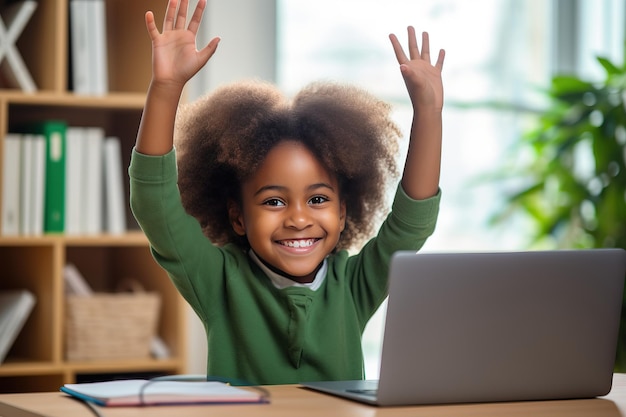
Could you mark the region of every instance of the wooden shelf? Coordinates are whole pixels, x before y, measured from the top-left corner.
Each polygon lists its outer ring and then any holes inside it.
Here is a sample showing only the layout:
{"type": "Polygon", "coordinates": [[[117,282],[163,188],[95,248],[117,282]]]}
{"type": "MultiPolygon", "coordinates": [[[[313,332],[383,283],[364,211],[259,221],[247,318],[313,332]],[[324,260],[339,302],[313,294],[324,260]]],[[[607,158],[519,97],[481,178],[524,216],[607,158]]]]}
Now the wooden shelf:
{"type": "Polygon", "coordinates": [[[80,95],[69,92],[56,93],[48,91],[43,91],[30,94],[24,94],[15,90],[0,90],[3,100],[14,105],[41,106],[73,108],[114,109],[142,110],[145,100],[145,94],[130,92],[122,93],[111,93],[104,96],[98,96],[80,95]]]}
{"type": "Polygon", "coordinates": [[[49,245],[74,246],[105,246],[109,247],[122,246],[133,246],[144,247],[148,245],[147,239],[143,233],[139,231],[131,231],[121,235],[114,235],[108,234],[89,236],[67,236],[60,234],[50,234],[42,236],[20,236],[4,237],[0,238],[0,248],[6,246],[45,246],[49,245]]]}
{"type": "MultiPolygon", "coordinates": [[[[185,373],[186,331],[185,304],[165,273],[153,260],[148,243],[127,209],[128,233],[117,235],[66,236],[62,234],[35,236],[0,237],[0,262],[3,266],[0,290],[26,288],[35,294],[37,302],[29,318],[4,362],[0,366],[0,392],[41,391],[57,391],[60,385],[92,377],[104,379],[109,375],[150,373],[161,374],[185,373]],[[160,319],[157,334],[169,348],[172,356],[163,360],[148,358],[143,359],[72,362],[65,358],[64,343],[65,289],[63,279],[63,268],[67,263],[75,264],[96,292],[108,292],[114,290],[121,280],[131,278],[139,282],[145,290],[159,292],[161,299],[160,319]]],[[[17,46],[39,90],[34,93],[26,93],[13,89],[0,89],[0,145],[4,145],[4,135],[21,124],[48,119],[63,119],[70,125],[103,127],[108,136],[117,136],[121,139],[125,184],[127,188],[128,180],[126,169],[137,131],[150,77],[150,41],[145,29],[144,18],[146,10],[153,10],[158,20],[162,20],[167,2],[150,0],[106,0],[108,77],[110,93],[103,96],[76,95],[70,90],[69,33],[69,0],[40,0],[35,13],[17,42],[17,46]]]]}

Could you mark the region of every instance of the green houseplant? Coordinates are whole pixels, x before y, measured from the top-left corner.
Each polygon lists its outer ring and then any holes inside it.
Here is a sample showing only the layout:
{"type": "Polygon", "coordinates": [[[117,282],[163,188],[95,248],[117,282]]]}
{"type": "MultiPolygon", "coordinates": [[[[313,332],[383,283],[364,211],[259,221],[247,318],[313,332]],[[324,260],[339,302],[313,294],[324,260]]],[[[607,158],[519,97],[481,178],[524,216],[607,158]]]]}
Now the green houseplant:
{"type": "MultiPolygon", "coordinates": [[[[531,246],[558,248],[592,248],[613,247],[626,248],[626,64],[618,65],[602,57],[596,59],[605,71],[604,81],[594,82],[570,75],[554,76],[546,92],[547,107],[534,116],[532,128],[526,131],[513,147],[511,163],[503,166],[498,180],[515,180],[517,185],[507,194],[505,208],[493,217],[494,223],[502,223],[513,215],[525,218],[531,226],[531,246]]],[[[616,364],[616,371],[626,372],[626,297],[622,309],[622,319],[616,364]]]]}

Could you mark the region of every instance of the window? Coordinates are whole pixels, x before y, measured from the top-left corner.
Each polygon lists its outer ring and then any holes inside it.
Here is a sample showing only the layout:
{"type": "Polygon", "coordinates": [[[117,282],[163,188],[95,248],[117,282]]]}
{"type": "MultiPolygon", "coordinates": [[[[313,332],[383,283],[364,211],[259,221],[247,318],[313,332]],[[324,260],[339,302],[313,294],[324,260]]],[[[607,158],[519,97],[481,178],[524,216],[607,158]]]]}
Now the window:
{"type": "MultiPolygon", "coordinates": [[[[222,83],[244,77],[259,77],[274,81],[288,93],[294,93],[308,82],[324,78],[357,83],[394,105],[399,126],[409,133],[411,110],[387,35],[392,31],[405,40],[405,27],[410,24],[431,34],[431,49],[446,48],[447,54],[443,75],[446,94],[444,114],[444,142],[441,186],[444,194],[437,230],[423,250],[437,251],[520,248],[525,244],[523,224],[511,228],[494,230],[487,225],[487,219],[502,203],[502,190],[477,180],[485,171],[496,167],[510,143],[516,140],[525,122],[522,112],[501,112],[475,104],[491,101],[507,102],[520,107],[541,105],[541,97],[536,96],[536,87],[545,86],[554,72],[575,71],[592,78],[602,74],[593,57],[599,54],[623,62],[625,0],[410,0],[319,0],[312,2],[293,0],[233,0],[228,2],[210,2],[200,36],[202,42],[215,35],[224,37],[219,53],[191,83],[188,98],[194,98],[222,83]]],[[[369,325],[364,338],[367,377],[377,377],[383,313],[383,307],[369,325]]],[[[196,324],[197,339],[190,343],[191,368],[204,373],[206,350],[196,348],[205,344],[202,326],[196,324]]],[[[192,316],[192,325],[198,321],[192,316]]]]}
{"type": "MultiPolygon", "coordinates": [[[[479,0],[471,2],[460,0],[386,0],[356,0],[303,2],[290,0],[278,0],[277,82],[287,93],[293,93],[310,81],[328,79],[358,84],[394,105],[397,121],[408,137],[411,117],[410,103],[387,36],[390,31],[406,41],[406,27],[413,24],[417,31],[427,30],[430,34],[432,56],[440,48],[445,48],[447,54],[443,72],[446,101],[444,113],[444,142],[441,185],[443,197],[437,230],[423,250],[429,251],[517,249],[523,247],[525,240],[523,225],[507,230],[494,230],[488,226],[488,219],[502,203],[502,191],[492,184],[478,181],[479,177],[497,165],[506,149],[520,134],[525,122],[524,113],[517,111],[500,111],[476,104],[496,101],[522,107],[542,105],[536,88],[546,85],[555,69],[593,73],[593,54],[604,54],[614,57],[622,52],[624,1],[564,0],[479,0]]],[[[364,339],[367,378],[377,378],[384,306],[368,325],[364,339]]]]}

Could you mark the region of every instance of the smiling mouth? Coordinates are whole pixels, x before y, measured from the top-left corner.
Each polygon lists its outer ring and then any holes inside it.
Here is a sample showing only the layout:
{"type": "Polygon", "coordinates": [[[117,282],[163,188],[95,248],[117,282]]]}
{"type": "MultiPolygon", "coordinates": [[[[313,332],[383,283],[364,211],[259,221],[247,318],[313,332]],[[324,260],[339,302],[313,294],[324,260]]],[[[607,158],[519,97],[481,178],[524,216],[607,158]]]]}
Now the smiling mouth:
{"type": "Polygon", "coordinates": [[[289,240],[285,240],[277,241],[277,243],[283,246],[289,247],[292,248],[305,248],[310,247],[314,244],[320,239],[316,238],[311,238],[311,239],[289,240]]]}

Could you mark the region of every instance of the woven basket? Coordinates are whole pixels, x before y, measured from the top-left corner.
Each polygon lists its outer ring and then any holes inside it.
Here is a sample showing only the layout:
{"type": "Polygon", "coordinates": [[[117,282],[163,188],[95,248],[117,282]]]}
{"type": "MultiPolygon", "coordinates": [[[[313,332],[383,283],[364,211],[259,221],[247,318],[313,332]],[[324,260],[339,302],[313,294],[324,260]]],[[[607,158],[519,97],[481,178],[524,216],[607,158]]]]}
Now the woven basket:
{"type": "Polygon", "coordinates": [[[145,358],[150,356],[150,347],[151,339],[155,336],[160,306],[160,298],[158,294],[142,292],[140,293],[96,294],[89,296],[77,296],[69,295],[66,299],[66,356],[68,360],[77,360],[145,358]]]}

